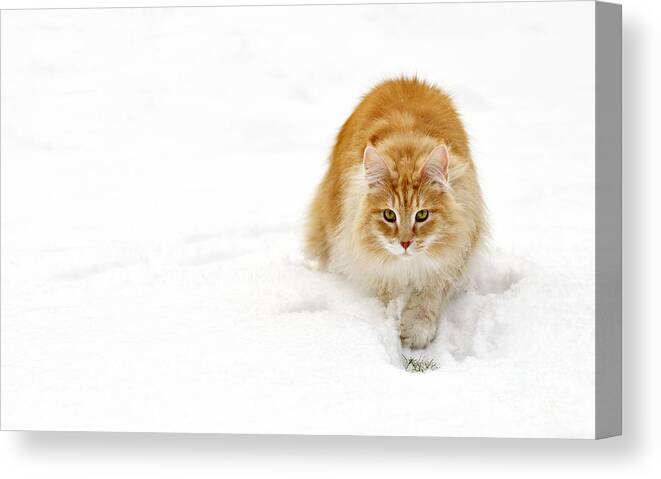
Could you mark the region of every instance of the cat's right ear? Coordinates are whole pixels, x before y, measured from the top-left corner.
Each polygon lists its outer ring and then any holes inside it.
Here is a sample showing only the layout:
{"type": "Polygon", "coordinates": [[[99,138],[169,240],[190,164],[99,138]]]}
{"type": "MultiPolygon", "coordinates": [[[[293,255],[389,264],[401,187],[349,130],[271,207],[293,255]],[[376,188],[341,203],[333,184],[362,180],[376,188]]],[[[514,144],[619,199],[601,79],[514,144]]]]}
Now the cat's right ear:
{"type": "Polygon", "coordinates": [[[376,149],[368,145],[364,151],[363,162],[365,180],[370,188],[371,187],[381,184],[389,177],[390,173],[385,162],[378,153],[376,149]]]}

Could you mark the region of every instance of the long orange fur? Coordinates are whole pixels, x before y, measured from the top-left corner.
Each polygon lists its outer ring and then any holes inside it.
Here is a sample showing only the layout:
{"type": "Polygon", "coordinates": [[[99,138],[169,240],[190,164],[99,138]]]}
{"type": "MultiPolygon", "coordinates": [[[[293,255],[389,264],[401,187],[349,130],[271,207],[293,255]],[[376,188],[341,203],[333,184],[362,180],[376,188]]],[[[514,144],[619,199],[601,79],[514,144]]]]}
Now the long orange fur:
{"type": "Polygon", "coordinates": [[[396,295],[408,292],[409,297],[400,319],[400,334],[403,344],[415,348],[425,347],[433,340],[447,299],[464,277],[470,260],[484,237],[486,229],[483,201],[465,130],[450,98],[439,89],[415,78],[401,78],[380,83],[367,94],[341,128],[331,155],[329,167],[309,210],[306,234],[306,254],[325,268],[343,274],[379,296],[386,303],[396,295]],[[394,211],[398,220],[391,222],[384,218],[385,209],[394,211]],[[416,213],[422,210],[429,211],[427,220],[416,221],[416,213]]]}

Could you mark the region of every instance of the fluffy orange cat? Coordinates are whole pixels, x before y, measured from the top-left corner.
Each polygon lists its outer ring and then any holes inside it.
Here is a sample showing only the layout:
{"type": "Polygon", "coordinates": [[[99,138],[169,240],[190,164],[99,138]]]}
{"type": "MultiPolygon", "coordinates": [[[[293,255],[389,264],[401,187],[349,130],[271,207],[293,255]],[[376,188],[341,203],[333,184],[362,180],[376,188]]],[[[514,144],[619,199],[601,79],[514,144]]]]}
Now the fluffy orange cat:
{"type": "Polygon", "coordinates": [[[342,274],[365,286],[386,303],[400,293],[411,293],[400,317],[400,334],[403,345],[415,348],[425,347],[435,338],[440,317],[449,296],[464,276],[469,262],[485,233],[486,227],[483,202],[464,127],[449,97],[436,87],[414,78],[386,81],[369,92],[341,128],[333,149],[328,169],[309,210],[306,237],[306,253],[323,267],[342,274]]]}

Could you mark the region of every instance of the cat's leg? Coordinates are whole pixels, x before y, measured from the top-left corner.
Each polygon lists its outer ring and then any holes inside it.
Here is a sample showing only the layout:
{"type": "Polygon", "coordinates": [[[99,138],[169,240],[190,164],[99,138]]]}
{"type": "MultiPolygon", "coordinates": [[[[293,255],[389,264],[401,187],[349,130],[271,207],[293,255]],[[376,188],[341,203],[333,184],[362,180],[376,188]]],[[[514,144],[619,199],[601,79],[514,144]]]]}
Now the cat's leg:
{"type": "Polygon", "coordinates": [[[322,270],[326,270],[329,262],[329,253],[330,249],[324,219],[320,212],[313,206],[309,213],[306,226],[304,252],[307,259],[316,262],[318,268],[322,270]]]}
{"type": "Polygon", "coordinates": [[[394,297],[395,296],[393,290],[387,284],[383,284],[378,291],[377,295],[379,299],[382,303],[384,307],[387,307],[394,297]]]}
{"type": "Polygon", "coordinates": [[[434,338],[437,332],[440,314],[444,300],[444,288],[426,288],[412,293],[402,313],[400,321],[400,337],[403,345],[414,349],[423,348],[429,345],[434,338]]]}

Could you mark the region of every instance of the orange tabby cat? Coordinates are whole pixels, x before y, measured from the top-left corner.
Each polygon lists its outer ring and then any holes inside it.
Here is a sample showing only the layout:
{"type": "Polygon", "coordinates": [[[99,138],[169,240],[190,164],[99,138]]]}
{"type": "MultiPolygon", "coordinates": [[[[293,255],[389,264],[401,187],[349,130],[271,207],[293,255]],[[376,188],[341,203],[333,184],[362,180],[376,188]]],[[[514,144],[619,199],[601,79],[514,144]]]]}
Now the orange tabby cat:
{"type": "Polygon", "coordinates": [[[343,274],[373,291],[387,304],[396,294],[411,292],[400,318],[400,335],[403,344],[414,348],[426,347],[437,333],[439,318],[449,295],[464,275],[469,260],[483,237],[486,227],[483,202],[464,127],[449,97],[437,88],[414,78],[387,81],[377,86],[365,97],[342,127],[333,150],[329,167],[309,211],[306,240],[306,252],[309,257],[318,260],[321,266],[343,274]]]}

